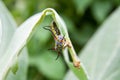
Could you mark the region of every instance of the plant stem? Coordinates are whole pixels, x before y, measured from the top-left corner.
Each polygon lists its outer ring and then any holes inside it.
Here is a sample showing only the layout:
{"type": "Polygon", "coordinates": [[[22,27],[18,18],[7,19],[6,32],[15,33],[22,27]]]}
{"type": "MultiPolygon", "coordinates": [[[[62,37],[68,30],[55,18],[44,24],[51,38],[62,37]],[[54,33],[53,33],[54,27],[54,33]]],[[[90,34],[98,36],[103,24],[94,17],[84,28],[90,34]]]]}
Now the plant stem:
{"type": "Polygon", "coordinates": [[[73,62],[73,64],[76,68],[80,68],[80,61],[76,54],[76,53],[72,44],[69,38],[69,43],[70,47],[68,47],[68,49],[72,58],[73,62]]]}

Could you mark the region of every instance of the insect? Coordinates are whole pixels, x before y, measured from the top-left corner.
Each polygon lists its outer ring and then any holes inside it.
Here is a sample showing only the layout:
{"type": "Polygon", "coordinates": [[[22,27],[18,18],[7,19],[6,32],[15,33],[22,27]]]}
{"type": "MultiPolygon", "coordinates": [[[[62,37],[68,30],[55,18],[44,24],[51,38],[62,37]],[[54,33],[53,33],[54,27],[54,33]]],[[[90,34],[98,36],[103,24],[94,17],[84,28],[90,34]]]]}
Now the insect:
{"type": "Polygon", "coordinates": [[[52,34],[53,38],[54,36],[55,43],[55,47],[48,50],[53,50],[57,52],[58,54],[57,58],[55,59],[57,60],[61,54],[62,50],[67,46],[68,46],[66,43],[65,35],[63,36],[61,35],[56,23],[55,22],[54,20],[50,26],[47,26],[43,27],[44,29],[49,30],[52,34]]]}

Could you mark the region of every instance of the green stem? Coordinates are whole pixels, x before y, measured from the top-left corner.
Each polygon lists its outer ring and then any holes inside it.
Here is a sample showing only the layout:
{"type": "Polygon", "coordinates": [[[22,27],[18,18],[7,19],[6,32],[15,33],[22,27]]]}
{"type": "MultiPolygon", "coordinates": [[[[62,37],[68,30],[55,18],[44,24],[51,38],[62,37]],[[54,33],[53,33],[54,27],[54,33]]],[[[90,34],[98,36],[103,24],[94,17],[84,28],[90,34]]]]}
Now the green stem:
{"type": "Polygon", "coordinates": [[[78,68],[80,68],[80,62],[79,58],[78,58],[73,46],[70,40],[71,39],[68,39],[69,41],[70,48],[69,46],[68,49],[69,51],[73,61],[73,65],[78,68]]]}

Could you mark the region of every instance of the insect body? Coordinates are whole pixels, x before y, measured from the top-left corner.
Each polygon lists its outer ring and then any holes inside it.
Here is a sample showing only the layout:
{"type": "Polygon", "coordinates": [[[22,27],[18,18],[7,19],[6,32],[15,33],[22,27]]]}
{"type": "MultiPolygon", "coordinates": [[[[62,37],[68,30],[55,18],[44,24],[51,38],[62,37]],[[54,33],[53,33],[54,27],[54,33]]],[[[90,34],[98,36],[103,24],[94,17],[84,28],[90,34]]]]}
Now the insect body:
{"type": "Polygon", "coordinates": [[[56,59],[56,61],[59,57],[63,49],[67,46],[65,36],[63,36],[61,35],[56,23],[53,21],[51,25],[52,26],[48,26],[44,27],[44,29],[49,30],[52,34],[53,38],[54,36],[55,43],[55,47],[48,50],[52,50],[57,51],[58,55],[56,59]]]}

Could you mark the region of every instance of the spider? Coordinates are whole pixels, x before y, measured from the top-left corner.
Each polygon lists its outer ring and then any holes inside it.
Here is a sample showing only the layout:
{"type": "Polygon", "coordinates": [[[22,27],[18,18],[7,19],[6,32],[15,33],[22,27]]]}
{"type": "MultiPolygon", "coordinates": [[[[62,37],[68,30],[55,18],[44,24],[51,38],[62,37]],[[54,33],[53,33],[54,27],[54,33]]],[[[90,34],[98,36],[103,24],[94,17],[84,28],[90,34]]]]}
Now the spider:
{"type": "Polygon", "coordinates": [[[53,50],[57,52],[58,54],[56,58],[56,61],[58,59],[61,54],[62,50],[69,45],[67,44],[66,43],[65,35],[63,36],[61,35],[59,29],[58,31],[57,24],[55,22],[54,20],[50,26],[47,26],[43,27],[44,29],[49,30],[52,34],[53,38],[54,36],[55,43],[55,47],[48,50],[53,50]]]}

